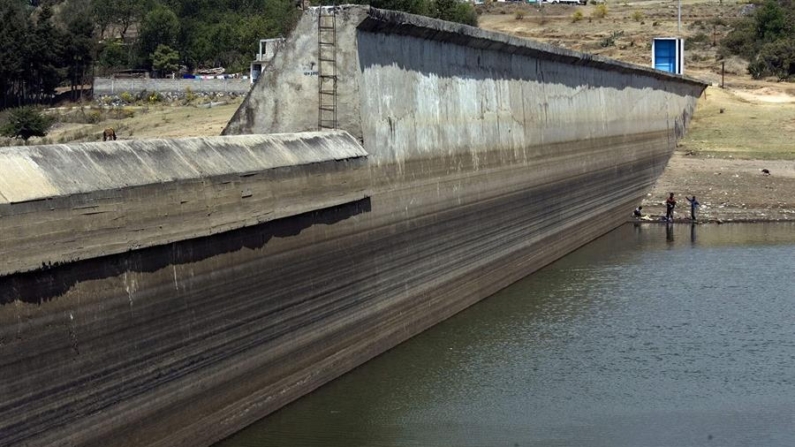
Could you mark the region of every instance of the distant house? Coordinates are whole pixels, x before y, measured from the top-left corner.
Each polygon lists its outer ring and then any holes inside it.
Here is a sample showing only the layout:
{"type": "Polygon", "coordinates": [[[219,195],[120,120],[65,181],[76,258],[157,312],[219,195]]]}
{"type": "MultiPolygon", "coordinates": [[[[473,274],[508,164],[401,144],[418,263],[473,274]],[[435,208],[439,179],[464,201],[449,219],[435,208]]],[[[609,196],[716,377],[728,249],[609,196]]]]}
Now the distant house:
{"type": "Polygon", "coordinates": [[[268,65],[275,55],[280,45],[284,42],[284,38],[275,38],[271,39],[260,39],[259,44],[259,51],[255,59],[250,66],[250,77],[251,83],[254,83],[262,72],[264,68],[268,65]]]}

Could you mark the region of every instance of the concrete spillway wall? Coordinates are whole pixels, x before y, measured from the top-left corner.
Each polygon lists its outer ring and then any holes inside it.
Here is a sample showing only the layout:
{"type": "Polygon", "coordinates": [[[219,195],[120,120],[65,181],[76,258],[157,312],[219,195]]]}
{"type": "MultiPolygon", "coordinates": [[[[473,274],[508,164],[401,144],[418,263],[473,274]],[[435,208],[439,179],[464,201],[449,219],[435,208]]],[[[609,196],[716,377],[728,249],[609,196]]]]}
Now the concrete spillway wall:
{"type": "Polygon", "coordinates": [[[32,270],[49,265],[102,256],[209,235],[362,199],[369,184],[361,159],[368,156],[356,140],[341,131],[298,135],[267,135],[73,144],[0,149],[0,215],[4,231],[0,233],[0,276],[32,270]]]}
{"type": "MultiPolygon", "coordinates": [[[[653,132],[682,132],[704,87],[701,82],[623,63],[461,25],[394,12],[342,6],[338,12],[337,60],[339,127],[364,140],[366,151],[380,160],[400,160],[447,151],[474,153],[502,149],[525,151],[548,144],[653,132]]],[[[225,130],[226,134],[308,131],[317,128],[318,103],[317,80],[317,10],[304,15],[297,31],[272,62],[225,130]]]]}
{"type": "MultiPolygon", "coordinates": [[[[694,81],[479,30],[398,13],[355,7],[339,9],[337,24],[338,119],[343,132],[246,136],[1,149],[0,154],[0,393],[0,445],[192,446],[212,443],[619,225],[661,172],[686,125],[704,85],[694,81]]],[[[227,134],[313,131],[317,124],[317,12],[307,12],[226,129],[227,134]]]]}

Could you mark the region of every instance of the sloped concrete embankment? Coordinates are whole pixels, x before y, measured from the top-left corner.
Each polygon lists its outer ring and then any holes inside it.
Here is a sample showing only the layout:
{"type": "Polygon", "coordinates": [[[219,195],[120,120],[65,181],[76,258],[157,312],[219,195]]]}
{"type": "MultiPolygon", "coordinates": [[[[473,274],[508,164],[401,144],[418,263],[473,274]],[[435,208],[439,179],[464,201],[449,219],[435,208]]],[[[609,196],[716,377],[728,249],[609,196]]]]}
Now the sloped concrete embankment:
{"type": "MultiPolygon", "coordinates": [[[[333,363],[319,363],[305,376],[297,374],[284,394],[301,395],[325,378],[332,377],[428,327],[621,224],[660,175],[686,127],[705,85],[698,81],[507,36],[404,14],[357,7],[337,8],[338,125],[363,141],[372,178],[372,209],[355,245],[364,249],[375,239],[381,246],[375,259],[360,251],[364,265],[350,261],[360,272],[377,265],[368,277],[366,293],[359,291],[356,311],[363,318],[351,322],[353,330],[369,335],[356,344],[339,343],[333,363]]],[[[317,126],[317,11],[306,14],[224,131],[228,134],[309,130],[317,126]]]]}
{"type": "MultiPolygon", "coordinates": [[[[0,152],[0,430],[1,445],[151,445],[201,418],[193,409],[212,414],[214,385],[235,376],[235,362],[223,362],[268,339],[278,338],[291,323],[280,319],[289,302],[259,299],[259,279],[279,277],[288,268],[278,254],[286,245],[297,254],[311,249],[313,240],[291,238],[312,225],[322,228],[368,210],[366,154],[357,141],[343,131],[289,135],[222,137],[3,148],[0,152]],[[275,249],[267,267],[246,262],[266,245],[275,249]],[[160,431],[153,428],[161,418],[169,424],[160,431]],[[205,400],[191,404],[203,392],[205,400]],[[257,319],[267,314],[268,324],[257,319]]],[[[302,287],[300,281],[286,282],[284,287],[302,287]]],[[[304,265],[313,258],[297,257],[304,265]]],[[[266,290],[282,290],[274,284],[266,290]]]]}
{"type": "MultiPolygon", "coordinates": [[[[53,188],[27,199],[4,190],[2,246],[5,272],[20,272],[0,278],[0,372],[12,380],[0,382],[0,444],[46,445],[57,441],[77,445],[206,445],[233,432],[619,225],[661,172],[686,125],[703,85],[697,82],[479,30],[403,14],[353,7],[338,10],[338,119],[345,133],[238,137],[245,148],[260,140],[257,170],[241,159],[216,175],[212,167],[227,164],[226,137],[208,142],[180,142],[148,159],[146,143],[118,152],[143,173],[183,161],[198,168],[178,181],[162,181],[156,176],[128,186],[126,169],[108,170],[101,146],[83,146],[45,168],[40,148],[0,166],[39,166],[18,177],[44,177],[53,188]],[[324,150],[302,161],[289,158],[304,147],[304,138],[317,138],[324,150]],[[84,190],[67,190],[107,170],[110,189],[96,183],[84,190]],[[270,165],[268,147],[283,147],[284,165],[270,165]],[[97,219],[82,216],[99,202],[97,219]],[[71,171],[73,176],[55,180],[56,173],[71,171]],[[38,255],[26,256],[26,248],[38,249],[38,255]]],[[[266,70],[226,130],[228,134],[308,131],[317,126],[317,14],[309,11],[266,70]]]]}

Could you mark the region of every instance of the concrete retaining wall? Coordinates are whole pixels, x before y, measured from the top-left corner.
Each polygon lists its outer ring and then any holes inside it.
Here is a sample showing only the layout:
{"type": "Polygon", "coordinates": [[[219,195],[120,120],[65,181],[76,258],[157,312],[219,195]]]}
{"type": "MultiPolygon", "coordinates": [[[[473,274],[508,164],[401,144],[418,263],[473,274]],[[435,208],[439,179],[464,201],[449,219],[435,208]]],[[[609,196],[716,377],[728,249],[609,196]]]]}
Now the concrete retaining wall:
{"type": "Polygon", "coordinates": [[[369,184],[363,160],[367,155],[356,140],[344,132],[325,132],[297,135],[260,135],[194,138],[178,140],[136,140],[44,146],[10,147],[0,149],[0,238],[0,276],[32,270],[43,266],[108,255],[208,235],[362,199],[369,184]],[[313,176],[315,188],[307,184],[306,176],[313,176]]]}
{"type": "MultiPolygon", "coordinates": [[[[368,152],[380,159],[403,159],[431,151],[447,150],[476,152],[500,148],[522,151],[545,144],[657,131],[671,131],[681,136],[704,86],[699,81],[482,30],[406,14],[355,7],[339,9],[337,53],[339,127],[364,140],[368,152]]],[[[309,70],[317,64],[317,11],[305,14],[293,36],[256,83],[243,105],[228,125],[224,134],[308,131],[317,128],[318,101],[316,72],[309,70]]]]}
{"type": "MultiPolygon", "coordinates": [[[[340,126],[350,134],[226,137],[119,146],[98,144],[29,149],[24,153],[0,152],[1,177],[16,181],[0,188],[0,247],[6,275],[0,277],[0,432],[1,445],[190,446],[211,444],[621,224],[661,173],[705,85],[698,82],[465,27],[407,15],[354,7],[340,9],[338,28],[340,126]],[[319,139],[323,149],[292,160],[311,139],[319,139]]],[[[227,128],[227,134],[313,130],[317,122],[317,78],[311,69],[317,42],[317,12],[307,12],[227,128]]]]}
{"type": "Polygon", "coordinates": [[[98,77],[94,79],[93,90],[94,97],[118,95],[125,92],[135,95],[143,91],[154,92],[184,94],[189,87],[193,92],[212,93],[226,93],[247,94],[252,85],[249,79],[211,79],[207,80],[193,79],[149,79],[127,78],[106,78],[98,77]]]}

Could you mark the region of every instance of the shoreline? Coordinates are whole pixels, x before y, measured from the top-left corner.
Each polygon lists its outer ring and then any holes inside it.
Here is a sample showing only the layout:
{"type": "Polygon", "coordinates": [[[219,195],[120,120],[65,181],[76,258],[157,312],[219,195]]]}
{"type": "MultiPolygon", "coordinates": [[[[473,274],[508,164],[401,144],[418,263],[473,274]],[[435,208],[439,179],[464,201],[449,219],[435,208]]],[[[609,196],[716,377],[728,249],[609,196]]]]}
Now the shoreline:
{"type": "Polygon", "coordinates": [[[673,192],[679,204],[674,212],[674,223],[690,223],[690,207],[685,198],[695,195],[701,205],[697,211],[699,218],[695,223],[730,223],[795,222],[795,165],[793,161],[699,157],[677,150],[652,189],[640,203],[644,215],[651,218],[646,220],[634,219],[631,215],[633,210],[627,210],[629,222],[666,223],[659,220],[665,213],[665,201],[669,193],[673,192]],[[769,168],[772,175],[763,175],[761,168],[769,168]]]}
{"type": "Polygon", "coordinates": [[[662,220],[646,219],[630,219],[626,221],[627,223],[638,224],[651,224],[660,225],[675,224],[679,225],[683,224],[692,225],[719,225],[737,223],[749,224],[770,223],[788,223],[795,222],[795,219],[746,219],[742,218],[734,219],[728,218],[730,219],[717,219],[699,220],[693,221],[689,219],[675,219],[671,222],[667,222],[662,220]]]}

